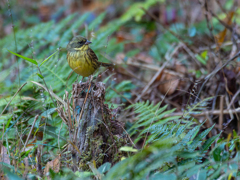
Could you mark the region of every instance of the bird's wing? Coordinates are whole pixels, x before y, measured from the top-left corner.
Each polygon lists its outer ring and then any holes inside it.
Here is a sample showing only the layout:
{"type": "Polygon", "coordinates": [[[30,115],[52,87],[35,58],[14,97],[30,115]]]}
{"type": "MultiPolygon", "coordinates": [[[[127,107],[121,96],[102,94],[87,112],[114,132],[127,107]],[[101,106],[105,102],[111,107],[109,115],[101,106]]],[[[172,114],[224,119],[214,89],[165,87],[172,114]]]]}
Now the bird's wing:
{"type": "Polygon", "coordinates": [[[100,67],[98,66],[110,67],[114,65],[110,63],[106,63],[100,62],[99,63],[98,58],[92,49],[89,48],[88,51],[88,57],[89,55],[94,65],[100,67]]]}
{"type": "Polygon", "coordinates": [[[87,51],[87,53],[91,60],[92,64],[93,65],[95,69],[99,67],[99,65],[98,58],[94,52],[90,47],[87,51]]]}
{"type": "Polygon", "coordinates": [[[87,52],[89,56],[90,56],[93,61],[98,61],[98,58],[94,52],[90,47],[87,52]]]}

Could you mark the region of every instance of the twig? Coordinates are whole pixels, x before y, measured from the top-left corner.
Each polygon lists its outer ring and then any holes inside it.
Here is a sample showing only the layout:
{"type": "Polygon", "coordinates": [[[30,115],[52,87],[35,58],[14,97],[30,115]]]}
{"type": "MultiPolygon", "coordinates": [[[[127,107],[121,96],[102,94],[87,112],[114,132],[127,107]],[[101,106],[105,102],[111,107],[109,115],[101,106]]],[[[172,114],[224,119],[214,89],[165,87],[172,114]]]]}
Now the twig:
{"type": "Polygon", "coordinates": [[[165,58],[167,59],[161,67],[162,68],[159,68],[158,72],[155,74],[151,80],[143,90],[140,96],[139,95],[135,101],[136,102],[140,99],[141,99],[142,96],[146,93],[149,88],[157,78],[161,74],[163,70],[166,66],[169,61],[170,61],[172,57],[176,52],[182,45],[183,44],[179,44],[170,55],[171,56],[165,58]]]}
{"type": "Polygon", "coordinates": [[[216,1],[222,12],[225,12],[223,13],[227,14],[226,10],[224,9],[219,0],[216,0],[216,1]]]}
{"type": "MultiPolygon", "coordinates": [[[[209,111],[205,111],[201,113],[197,114],[190,114],[192,113],[188,114],[194,117],[198,117],[205,116],[209,114],[218,115],[221,113],[221,110],[211,110],[209,111]]],[[[240,113],[240,107],[236,109],[227,109],[223,110],[223,114],[228,114],[232,112],[235,113],[240,113]]],[[[164,118],[167,117],[178,116],[182,116],[183,114],[183,112],[178,112],[176,113],[168,114],[164,116],[164,118]]]]}
{"type": "MultiPolygon", "coordinates": [[[[150,64],[138,63],[130,61],[125,62],[127,63],[120,63],[117,65],[129,65],[137,67],[151,70],[156,71],[158,71],[162,68],[155,65],[150,64]]],[[[171,71],[166,69],[163,71],[167,71],[166,72],[174,75],[179,76],[183,78],[184,76],[184,75],[177,72],[171,71]]],[[[114,60],[110,57],[107,55],[104,56],[102,53],[101,55],[107,59],[112,62],[114,62],[114,60]]],[[[135,78],[139,80],[140,79],[134,76],[135,78]]],[[[121,71],[120,73],[122,73],[121,71]]],[[[240,41],[239,42],[240,44],[240,41]]]]}
{"type": "MultiPolygon", "coordinates": [[[[227,108],[229,105],[229,96],[227,96],[229,95],[225,96],[225,100],[227,108]]],[[[233,113],[231,111],[230,113],[230,118],[233,119],[234,119],[233,113]]],[[[233,109],[235,109],[235,106],[233,104],[233,109]]],[[[238,121],[240,120],[237,118],[237,122],[238,121]]],[[[236,117],[237,117],[239,117],[237,115],[236,113],[236,117]]]]}
{"type": "Polygon", "coordinates": [[[136,148],[138,148],[136,146],[130,137],[128,133],[121,124],[119,124],[125,132],[127,135],[132,145],[136,148]]]}
{"type": "MultiPolygon", "coordinates": [[[[57,107],[56,103],[54,101],[49,89],[47,86],[46,82],[45,82],[44,78],[42,79],[44,83],[48,93],[49,93],[51,99],[55,107],[57,107]]],[[[37,66],[38,69],[41,75],[42,75],[42,73],[39,66],[37,66]]]]}
{"type": "Polygon", "coordinates": [[[141,100],[141,98],[146,92],[152,84],[157,78],[161,73],[167,64],[168,62],[167,60],[163,65],[153,77],[150,82],[146,85],[141,94],[136,98],[135,102],[137,102],[140,98],[141,100]]]}
{"type": "Polygon", "coordinates": [[[61,126],[59,130],[58,140],[58,144],[59,152],[61,152],[60,145],[60,138],[59,138],[61,134],[60,135],[61,131],[61,130],[63,126],[63,122],[62,121],[61,126]]]}
{"type": "Polygon", "coordinates": [[[29,133],[26,141],[24,145],[23,152],[25,151],[26,146],[28,142],[33,129],[37,119],[38,119],[39,115],[36,115],[33,123],[29,133]]]}
{"type": "Polygon", "coordinates": [[[11,102],[18,93],[27,83],[26,81],[17,91],[8,103],[5,107],[1,114],[0,113],[0,118],[2,115],[5,111],[11,102]]]}
{"type": "Polygon", "coordinates": [[[223,124],[223,115],[224,101],[224,96],[221,96],[220,99],[220,109],[219,122],[219,129],[222,130],[223,124]]]}
{"type": "Polygon", "coordinates": [[[123,69],[125,70],[123,72],[121,68],[119,71],[117,70],[118,73],[132,77],[138,80],[139,82],[144,83],[146,82],[142,82],[144,81],[136,75],[134,73],[127,69],[123,69]]]}
{"type": "Polygon", "coordinates": [[[157,66],[149,65],[141,63],[128,62],[125,64],[135,66],[140,68],[151,69],[149,70],[159,71],[161,68],[157,66]]]}
{"type": "MultiPolygon", "coordinates": [[[[91,85],[91,84],[93,77],[92,75],[91,78],[89,82],[89,85],[87,93],[83,104],[82,107],[79,118],[78,119],[76,123],[77,124],[77,128],[78,128],[78,124],[80,121],[83,114],[85,104],[88,96],[91,85]]],[[[76,128],[76,131],[74,135],[74,142],[76,139],[76,135],[78,130],[76,128]]]]}
{"type": "Polygon", "coordinates": [[[214,71],[204,78],[205,80],[202,85],[199,91],[198,92],[197,96],[196,96],[197,98],[195,99],[195,103],[198,98],[203,88],[209,79],[212,77],[222,69],[226,66],[233,60],[239,56],[240,56],[240,50],[236,55],[228,60],[220,67],[216,67],[214,71]]]}
{"type": "Polygon", "coordinates": [[[30,168],[29,167],[28,157],[26,157],[22,160],[24,161],[25,169],[23,174],[23,178],[26,179],[27,179],[27,175],[29,171],[30,168]]]}
{"type": "Polygon", "coordinates": [[[68,113],[68,117],[69,121],[68,122],[70,125],[70,130],[72,130],[72,123],[71,119],[70,106],[70,100],[68,99],[68,95],[69,95],[67,91],[66,92],[67,103],[68,113]]]}
{"type": "MultiPolygon", "coordinates": [[[[221,47],[223,47],[233,45],[233,42],[226,42],[222,44],[221,47]]],[[[203,48],[200,47],[198,51],[198,53],[203,52],[201,51],[209,50],[209,47],[201,47],[203,48]]],[[[210,46],[210,49],[214,49],[218,47],[217,46],[215,43],[214,45],[210,46]]],[[[236,44],[239,44],[240,42],[240,40],[238,40],[237,39],[236,44]]]]}
{"type": "Polygon", "coordinates": [[[91,85],[92,77],[91,75],[91,81],[90,79],[88,90],[83,104],[79,118],[78,122],[79,122],[82,116],[84,109],[85,104],[88,96],[91,85]]]}
{"type": "MultiPolygon", "coordinates": [[[[62,103],[65,107],[67,107],[67,103],[65,102],[51,90],[48,91],[56,100],[57,100],[62,103]]],[[[33,83],[41,87],[45,90],[46,90],[47,92],[47,88],[43,85],[37,82],[33,81],[30,81],[33,83]]],[[[70,106],[71,112],[72,110],[70,106]]]]}
{"type": "Polygon", "coordinates": [[[240,88],[234,95],[232,98],[232,99],[227,108],[228,109],[230,109],[231,105],[233,105],[234,102],[240,92],[240,88]]]}
{"type": "Polygon", "coordinates": [[[184,44],[183,43],[183,47],[185,50],[191,57],[195,62],[196,63],[198,67],[200,67],[201,72],[203,73],[203,70],[201,68],[201,64],[200,63],[196,58],[194,53],[184,44]]]}
{"type": "Polygon", "coordinates": [[[159,92],[156,94],[163,100],[161,101],[165,101],[167,103],[165,104],[170,104],[174,106],[179,110],[181,110],[181,106],[177,103],[173,101],[170,100],[164,96],[159,92]]]}
{"type": "Polygon", "coordinates": [[[73,108],[73,127],[76,127],[77,121],[75,109],[75,105],[74,96],[72,99],[73,104],[72,102],[73,106],[72,104],[73,108]]]}
{"type": "MultiPolygon", "coordinates": [[[[223,21],[218,18],[216,14],[211,11],[210,10],[211,15],[217,19],[223,26],[232,32],[233,30],[233,28],[223,21]]],[[[229,18],[231,17],[226,16],[229,18]]],[[[237,33],[238,37],[239,37],[239,36],[237,33]]]]}

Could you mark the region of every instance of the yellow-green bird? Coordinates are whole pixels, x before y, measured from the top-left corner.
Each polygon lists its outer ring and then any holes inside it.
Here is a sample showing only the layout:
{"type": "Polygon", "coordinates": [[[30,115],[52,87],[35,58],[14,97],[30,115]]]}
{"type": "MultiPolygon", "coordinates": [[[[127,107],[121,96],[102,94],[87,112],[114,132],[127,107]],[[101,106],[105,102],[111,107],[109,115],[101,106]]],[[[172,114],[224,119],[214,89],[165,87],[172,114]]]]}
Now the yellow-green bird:
{"type": "Polygon", "coordinates": [[[92,43],[85,38],[81,36],[76,36],[68,43],[67,48],[67,60],[69,65],[73,70],[75,72],[80,75],[84,77],[87,77],[93,74],[100,66],[109,67],[113,66],[113,64],[107,63],[99,62],[97,57],[93,50],[89,47],[89,44],[92,43]]]}

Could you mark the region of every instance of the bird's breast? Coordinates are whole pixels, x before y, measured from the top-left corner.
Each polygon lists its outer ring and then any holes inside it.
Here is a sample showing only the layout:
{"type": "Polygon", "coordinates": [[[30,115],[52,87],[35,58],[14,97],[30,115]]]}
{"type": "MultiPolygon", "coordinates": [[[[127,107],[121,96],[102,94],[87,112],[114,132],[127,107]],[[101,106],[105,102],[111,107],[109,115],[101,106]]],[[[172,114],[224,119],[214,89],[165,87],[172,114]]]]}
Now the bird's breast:
{"type": "Polygon", "coordinates": [[[67,60],[69,65],[73,70],[73,71],[82,76],[87,77],[91,75],[95,72],[96,68],[95,69],[92,63],[91,57],[88,56],[87,51],[80,51],[74,50],[76,51],[68,51],[67,56],[67,60]]]}

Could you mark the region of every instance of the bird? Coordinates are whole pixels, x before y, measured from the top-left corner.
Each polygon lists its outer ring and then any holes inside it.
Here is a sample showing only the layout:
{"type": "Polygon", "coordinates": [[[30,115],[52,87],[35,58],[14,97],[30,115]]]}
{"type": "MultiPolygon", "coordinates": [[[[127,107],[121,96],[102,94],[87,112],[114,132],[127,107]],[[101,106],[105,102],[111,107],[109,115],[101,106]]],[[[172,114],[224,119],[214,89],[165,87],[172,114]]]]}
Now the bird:
{"type": "Polygon", "coordinates": [[[113,65],[114,64],[110,63],[99,62],[98,59],[97,55],[94,52],[89,46],[92,42],[86,39],[85,37],[81,36],[76,36],[72,38],[72,39],[68,44],[66,50],[67,48],[67,60],[69,65],[74,72],[80,75],[84,78],[94,74],[94,73],[100,66],[107,67],[112,67],[113,65]]]}

